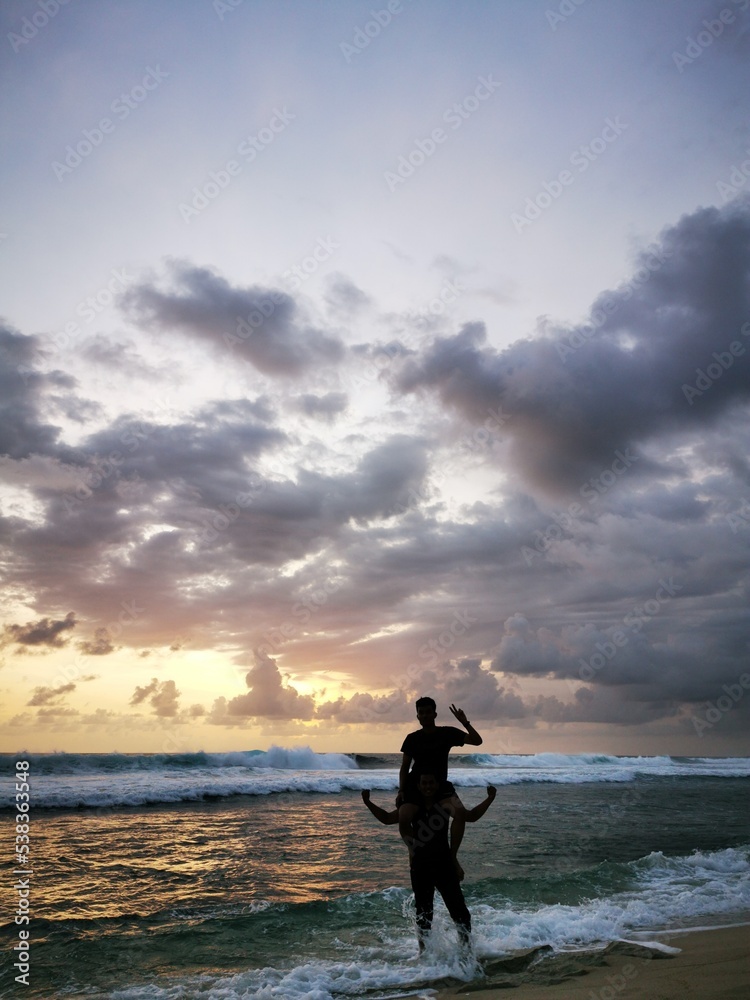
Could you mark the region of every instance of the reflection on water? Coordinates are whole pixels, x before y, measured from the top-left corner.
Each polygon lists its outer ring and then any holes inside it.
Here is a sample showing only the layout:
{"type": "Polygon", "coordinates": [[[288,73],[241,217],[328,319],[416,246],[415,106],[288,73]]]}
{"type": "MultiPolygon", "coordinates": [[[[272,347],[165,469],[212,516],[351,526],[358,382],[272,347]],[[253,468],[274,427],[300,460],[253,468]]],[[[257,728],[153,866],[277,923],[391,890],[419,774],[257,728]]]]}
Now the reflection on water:
{"type": "Polygon", "coordinates": [[[108,810],[64,813],[37,823],[34,840],[36,868],[44,876],[36,882],[37,913],[48,918],[101,918],[130,915],[143,916],[192,901],[208,906],[213,898],[224,901],[230,888],[239,913],[245,905],[266,901],[304,902],[379,888],[395,882],[406,885],[406,853],[396,832],[376,824],[357,798],[300,796],[290,794],[235,800],[230,804],[195,804],[115,812],[108,810]]]}

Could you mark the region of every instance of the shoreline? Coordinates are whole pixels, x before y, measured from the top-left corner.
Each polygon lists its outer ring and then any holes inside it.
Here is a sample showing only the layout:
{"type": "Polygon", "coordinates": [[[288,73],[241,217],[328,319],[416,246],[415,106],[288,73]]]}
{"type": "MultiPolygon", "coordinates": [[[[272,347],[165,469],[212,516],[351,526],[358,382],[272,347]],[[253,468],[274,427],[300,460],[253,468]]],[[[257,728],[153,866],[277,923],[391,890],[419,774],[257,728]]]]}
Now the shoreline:
{"type": "Polygon", "coordinates": [[[651,940],[682,949],[676,954],[650,951],[647,946],[616,943],[597,955],[569,954],[553,983],[511,983],[507,976],[493,977],[494,981],[461,984],[438,990],[436,1000],[467,996],[475,1000],[504,1000],[510,987],[518,1000],[659,1000],[746,1000],[750,995],[750,923],[690,931],[655,931],[651,940]]]}

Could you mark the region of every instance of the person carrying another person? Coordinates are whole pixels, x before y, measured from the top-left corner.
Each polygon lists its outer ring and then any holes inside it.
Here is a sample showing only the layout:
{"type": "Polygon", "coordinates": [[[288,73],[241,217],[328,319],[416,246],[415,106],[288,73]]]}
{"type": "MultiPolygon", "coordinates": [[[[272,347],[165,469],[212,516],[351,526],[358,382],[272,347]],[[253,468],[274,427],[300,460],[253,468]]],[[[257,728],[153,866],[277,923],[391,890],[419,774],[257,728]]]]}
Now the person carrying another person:
{"type": "MultiPolygon", "coordinates": [[[[438,802],[439,785],[435,775],[424,771],[418,779],[417,790],[419,801],[413,818],[407,843],[410,861],[410,876],[415,902],[419,951],[424,952],[426,938],[432,926],[435,889],[439,892],[452,918],[457,926],[461,943],[468,946],[471,927],[471,917],[465,902],[455,861],[448,838],[451,813],[438,802]]],[[[370,801],[370,790],[362,790],[362,799],[375,817],[385,825],[400,824],[398,810],[387,811],[370,801]]],[[[494,787],[488,785],[486,798],[466,814],[467,821],[474,822],[484,814],[496,795],[494,787]]]]}
{"type": "Polygon", "coordinates": [[[465,729],[465,733],[453,726],[437,726],[435,720],[437,715],[435,699],[426,696],[418,699],[415,704],[417,717],[421,728],[407,735],[401,748],[403,756],[399,774],[399,791],[396,803],[399,813],[399,827],[402,838],[408,843],[411,836],[411,826],[420,806],[419,779],[422,773],[434,774],[437,784],[437,803],[453,817],[450,833],[450,847],[459,879],[463,877],[463,871],[457,859],[457,854],[463,837],[466,820],[466,811],[452,783],[448,781],[448,755],[451,748],[465,745],[480,746],[484,741],[468,720],[464,711],[451,704],[449,709],[465,729]]]}

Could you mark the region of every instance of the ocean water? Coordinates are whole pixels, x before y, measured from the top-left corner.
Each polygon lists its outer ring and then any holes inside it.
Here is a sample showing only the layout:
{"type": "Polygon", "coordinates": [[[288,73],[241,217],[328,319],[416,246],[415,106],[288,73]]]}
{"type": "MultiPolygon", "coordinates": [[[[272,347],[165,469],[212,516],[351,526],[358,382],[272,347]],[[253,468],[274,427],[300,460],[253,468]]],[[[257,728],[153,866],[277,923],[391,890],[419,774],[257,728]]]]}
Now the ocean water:
{"type": "Polygon", "coordinates": [[[87,997],[93,1000],[206,1000],[429,996],[440,986],[459,981],[508,985],[550,979],[612,947],[651,948],[655,933],[746,922],[750,919],[750,758],[615,757],[604,755],[451,755],[450,775],[467,807],[480,802],[489,783],[499,790],[494,803],[479,822],[468,826],[460,855],[466,872],[464,891],[473,919],[472,954],[461,953],[452,923],[440,902],[426,956],[417,953],[406,853],[395,827],[382,827],[362,804],[360,789],[371,788],[373,801],[390,808],[396,793],[398,756],[319,754],[273,747],[269,750],[219,754],[130,755],[28,754],[30,791],[29,874],[18,877],[13,859],[15,757],[1,755],[0,807],[8,848],[2,855],[4,898],[2,949],[7,956],[18,941],[14,896],[18,878],[29,883],[30,986],[16,985],[7,964],[0,985],[0,996],[87,997]]]}

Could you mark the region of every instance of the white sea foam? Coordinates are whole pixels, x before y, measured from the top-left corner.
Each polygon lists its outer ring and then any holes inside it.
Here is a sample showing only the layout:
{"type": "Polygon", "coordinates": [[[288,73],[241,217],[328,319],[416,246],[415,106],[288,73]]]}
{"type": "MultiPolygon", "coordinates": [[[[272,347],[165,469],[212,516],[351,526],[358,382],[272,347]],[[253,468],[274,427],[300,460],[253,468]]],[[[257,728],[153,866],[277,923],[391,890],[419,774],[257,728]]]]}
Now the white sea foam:
{"type": "Polygon", "coordinates": [[[592,899],[575,906],[553,904],[535,908],[516,909],[486,905],[471,908],[480,952],[496,953],[498,948],[525,949],[549,944],[559,950],[577,949],[629,938],[637,931],[689,926],[709,917],[740,915],[750,910],[750,850],[733,848],[710,853],[697,852],[689,857],[669,858],[658,852],[628,865],[633,874],[633,888],[609,897],[592,899]]]}
{"type": "MultiPolygon", "coordinates": [[[[110,807],[197,801],[208,798],[289,792],[331,794],[368,788],[381,791],[396,790],[399,775],[395,767],[360,769],[351,755],[315,752],[308,747],[288,748],[273,746],[266,751],[249,751],[218,754],[154,755],[38,755],[31,765],[34,808],[110,807]]],[[[499,786],[528,783],[580,784],[590,782],[631,782],[642,777],[745,777],[750,775],[750,758],[716,758],[625,757],[591,754],[568,755],[546,753],[526,756],[479,754],[452,756],[448,775],[457,787],[499,786]]],[[[0,808],[10,808],[13,800],[13,777],[0,778],[0,808]]]]}

